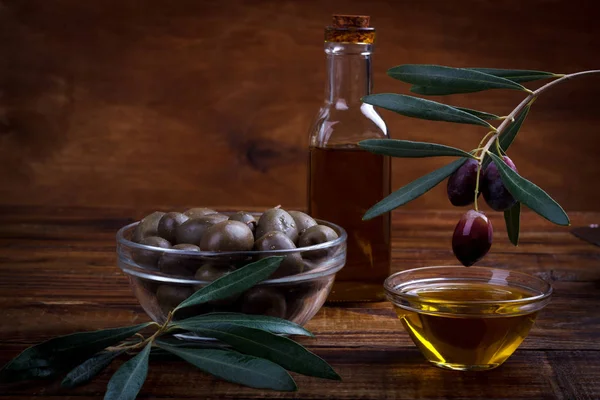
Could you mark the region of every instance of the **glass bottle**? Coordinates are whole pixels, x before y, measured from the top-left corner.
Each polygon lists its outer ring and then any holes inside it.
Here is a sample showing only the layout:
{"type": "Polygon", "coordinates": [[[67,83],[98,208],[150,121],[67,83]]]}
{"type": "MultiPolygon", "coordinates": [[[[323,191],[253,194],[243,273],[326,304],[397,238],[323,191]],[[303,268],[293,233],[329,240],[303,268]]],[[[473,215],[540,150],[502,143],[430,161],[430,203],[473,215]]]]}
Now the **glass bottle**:
{"type": "Polygon", "coordinates": [[[357,301],[378,301],[384,299],[383,281],[390,273],[390,213],[364,222],[362,218],[367,210],[390,193],[390,157],[370,153],[360,149],[357,144],[361,140],[372,138],[388,138],[387,128],[383,120],[372,106],[361,102],[361,97],[370,94],[372,89],[371,56],[374,47],[375,29],[368,26],[369,17],[357,16],[334,16],[334,24],[325,28],[325,49],[327,64],[327,79],[324,102],[310,131],[310,142],[308,200],[310,215],[339,224],[348,231],[348,249],[346,266],[338,273],[328,301],[352,302],[357,301]]]}

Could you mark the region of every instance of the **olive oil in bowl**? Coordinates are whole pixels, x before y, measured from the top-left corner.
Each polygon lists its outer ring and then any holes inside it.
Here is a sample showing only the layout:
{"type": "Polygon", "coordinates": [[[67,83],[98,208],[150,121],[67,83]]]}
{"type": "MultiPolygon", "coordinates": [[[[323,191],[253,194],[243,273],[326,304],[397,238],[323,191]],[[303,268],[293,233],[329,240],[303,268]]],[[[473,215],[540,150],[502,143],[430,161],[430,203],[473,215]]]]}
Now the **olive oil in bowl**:
{"type": "Polygon", "coordinates": [[[548,303],[551,292],[551,286],[540,279],[524,274],[504,270],[487,268],[441,267],[431,267],[401,272],[386,279],[386,291],[405,329],[427,360],[440,367],[457,370],[488,370],[501,365],[518,347],[528,334],[540,309],[548,303]]]}

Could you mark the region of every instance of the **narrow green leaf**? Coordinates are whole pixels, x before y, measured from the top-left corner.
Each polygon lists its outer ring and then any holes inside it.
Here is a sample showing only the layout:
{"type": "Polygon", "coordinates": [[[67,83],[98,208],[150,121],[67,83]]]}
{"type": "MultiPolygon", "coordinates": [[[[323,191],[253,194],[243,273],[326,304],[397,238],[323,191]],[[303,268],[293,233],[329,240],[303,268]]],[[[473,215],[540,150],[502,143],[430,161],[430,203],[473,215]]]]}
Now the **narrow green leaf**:
{"type": "Polygon", "coordinates": [[[497,115],[481,111],[471,109],[462,107],[454,107],[460,110],[468,113],[478,117],[484,120],[499,120],[502,118],[498,116],[497,115]]]}
{"type": "Polygon", "coordinates": [[[435,88],[437,87],[452,90],[457,90],[460,92],[476,90],[478,91],[492,89],[507,89],[527,91],[523,86],[511,80],[481,72],[473,69],[455,68],[445,66],[435,65],[406,64],[394,67],[388,70],[388,75],[395,79],[415,85],[435,88]]]}
{"type": "Polygon", "coordinates": [[[175,322],[173,325],[181,329],[193,331],[203,327],[210,327],[211,325],[225,323],[238,325],[268,331],[276,334],[299,335],[308,336],[312,337],[314,335],[299,325],[284,319],[269,316],[259,315],[253,315],[238,313],[231,313],[223,312],[221,313],[211,313],[197,316],[175,322]]]}
{"type": "Polygon", "coordinates": [[[384,93],[382,94],[369,95],[362,98],[363,102],[395,112],[405,116],[429,120],[478,125],[488,127],[492,127],[489,123],[476,116],[448,105],[421,98],[398,94],[384,93]]]}
{"type": "Polygon", "coordinates": [[[196,292],[177,306],[174,311],[176,311],[185,307],[201,304],[206,302],[224,299],[243,292],[258,283],[268,278],[279,266],[284,257],[280,256],[271,256],[249,264],[214,281],[196,292]]]}
{"type": "Polygon", "coordinates": [[[506,152],[514,140],[528,114],[530,107],[528,106],[518,115],[514,122],[513,122],[500,134],[499,138],[500,146],[506,152]]]}
{"type": "Polygon", "coordinates": [[[504,211],[504,217],[507,230],[508,237],[510,241],[514,246],[518,246],[520,226],[520,211],[521,209],[520,202],[518,202],[510,208],[504,211]]]}
{"type": "Polygon", "coordinates": [[[410,89],[411,92],[417,94],[429,96],[437,96],[457,94],[464,94],[478,92],[482,90],[475,89],[467,90],[469,89],[460,90],[448,88],[440,87],[430,87],[418,85],[413,85],[410,89]]]}
{"type": "Polygon", "coordinates": [[[439,144],[401,140],[387,139],[367,139],[358,143],[359,147],[373,153],[378,154],[386,155],[394,157],[415,158],[442,156],[449,156],[475,158],[472,154],[466,152],[460,149],[439,144]]]}
{"type": "Polygon", "coordinates": [[[468,69],[503,78],[510,80],[514,82],[527,82],[558,77],[562,76],[564,75],[556,74],[550,72],[530,70],[522,70],[486,68],[468,68],[468,69]]]}
{"type": "Polygon", "coordinates": [[[543,217],[552,222],[559,225],[569,225],[569,218],[561,206],[539,187],[522,177],[508,166],[504,162],[501,158],[492,153],[488,153],[497,166],[503,183],[515,199],[524,204],[543,217]]]}
{"type": "Polygon", "coordinates": [[[109,381],[105,395],[103,400],[134,400],[139,392],[147,376],[150,351],[153,343],[149,342],[143,350],[134,357],[122,365],[115,373],[109,381]]]}
{"type": "MultiPolygon", "coordinates": [[[[182,340],[175,338],[171,336],[161,336],[155,340],[155,344],[160,345],[158,346],[167,345],[173,347],[181,348],[204,349],[222,348],[224,345],[217,341],[190,341],[182,340]]],[[[156,347],[151,351],[153,352],[160,349],[156,347]]]]}
{"type": "Polygon", "coordinates": [[[235,352],[230,350],[210,349],[187,349],[161,344],[162,348],[181,358],[205,372],[227,381],[255,388],[285,391],[295,391],[297,387],[293,379],[286,370],[271,361],[235,352]]]}
{"type": "Polygon", "coordinates": [[[86,383],[107,367],[114,359],[125,352],[125,350],[121,350],[117,351],[104,351],[80,364],[68,373],[61,383],[61,387],[72,388],[85,383],[86,383]]]}
{"type": "MultiPolygon", "coordinates": [[[[516,83],[533,81],[537,80],[561,77],[562,75],[542,71],[520,70],[481,68],[465,68],[466,70],[470,70],[480,72],[509,80],[516,83]]],[[[467,89],[461,90],[444,87],[431,87],[418,85],[414,85],[410,88],[411,92],[422,95],[445,95],[465,93],[470,93],[482,91],[484,89],[467,89]]]]}
{"type": "Polygon", "coordinates": [[[120,342],[152,324],[149,322],[133,326],[86,332],[82,332],[54,338],[42,343],[28,348],[7,364],[0,372],[0,381],[9,381],[13,382],[23,380],[50,377],[70,369],[107,347],[120,342]]]}
{"type": "Polygon", "coordinates": [[[210,327],[199,327],[193,330],[196,333],[209,337],[215,338],[230,345],[241,352],[270,360],[289,370],[306,375],[335,380],[341,379],[328,363],[299,344],[285,337],[276,335],[266,331],[233,324],[221,323],[223,324],[215,324],[210,327]]]}
{"type": "Polygon", "coordinates": [[[392,193],[368,210],[363,217],[363,220],[368,220],[390,211],[420,196],[430,190],[455,171],[467,160],[462,158],[415,180],[392,193]]]}

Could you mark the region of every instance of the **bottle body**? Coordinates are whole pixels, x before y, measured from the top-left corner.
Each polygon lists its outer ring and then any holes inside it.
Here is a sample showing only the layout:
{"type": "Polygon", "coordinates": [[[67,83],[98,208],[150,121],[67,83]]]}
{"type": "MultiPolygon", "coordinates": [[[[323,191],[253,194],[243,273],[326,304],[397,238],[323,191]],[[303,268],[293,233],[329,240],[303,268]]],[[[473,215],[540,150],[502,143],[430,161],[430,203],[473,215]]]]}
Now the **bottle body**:
{"type": "Polygon", "coordinates": [[[349,43],[325,42],[328,75],[325,100],[310,132],[308,202],[310,215],[336,223],[345,228],[348,234],[348,251],[346,266],[338,273],[328,301],[383,301],[383,282],[390,272],[391,251],[390,240],[390,215],[387,214],[364,222],[362,218],[367,210],[390,193],[391,164],[389,157],[370,153],[359,148],[357,142],[371,138],[388,138],[387,129],[384,122],[371,105],[363,104],[360,99],[371,92],[371,61],[372,43],[349,43]]]}

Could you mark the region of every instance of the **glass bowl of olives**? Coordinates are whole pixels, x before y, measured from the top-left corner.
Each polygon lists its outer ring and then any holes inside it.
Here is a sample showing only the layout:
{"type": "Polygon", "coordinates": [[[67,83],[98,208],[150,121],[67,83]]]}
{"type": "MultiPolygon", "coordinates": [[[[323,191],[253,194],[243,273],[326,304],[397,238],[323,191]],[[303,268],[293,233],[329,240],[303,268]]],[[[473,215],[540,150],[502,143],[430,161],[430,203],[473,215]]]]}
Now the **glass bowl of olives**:
{"type": "Polygon", "coordinates": [[[237,312],[278,317],[303,325],[315,315],[324,303],[331,289],[336,273],[344,266],[346,259],[346,233],[342,227],[326,221],[316,220],[299,211],[286,211],[280,208],[269,209],[263,213],[235,212],[219,212],[205,208],[195,208],[182,212],[155,212],[136,222],[121,228],[117,234],[118,265],[129,278],[134,294],[145,311],[155,322],[164,323],[169,312],[193,293],[215,280],[237,269],[266,257],[276,255],[285,257],[278,269],[266,280],[234,298],[182,309],[175,316],[182,318],[213,312],[237,312]]]}

